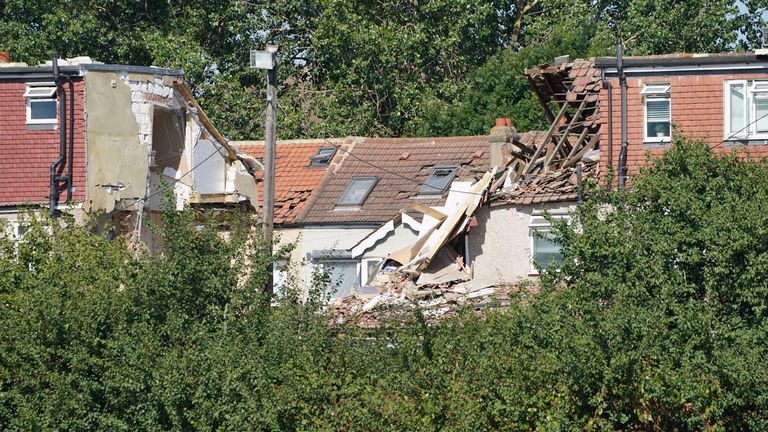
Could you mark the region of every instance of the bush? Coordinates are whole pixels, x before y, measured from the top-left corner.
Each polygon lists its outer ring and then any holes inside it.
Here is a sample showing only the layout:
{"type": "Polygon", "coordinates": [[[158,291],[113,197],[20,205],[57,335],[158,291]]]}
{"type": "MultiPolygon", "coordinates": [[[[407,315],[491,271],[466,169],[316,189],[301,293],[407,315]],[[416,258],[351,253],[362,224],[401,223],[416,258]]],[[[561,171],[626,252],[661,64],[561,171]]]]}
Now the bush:
{"type": "Polygon", "coordinates": [[[289,294],[272,307],[260,294],[266,262],[257,243],[247,241],[247,222],[232,221],[233,234],[224,240],[213,223],[201,223],[199,213],[169,212],[159,233],[165,246],[163,254],[134,256],[120,239],[108,240],[81,227],[56,228],[48,235],[49,220],[34,223],[29,240],[16,249],[8,240],[0,241],[0,326],[0,422],[6,430],[532,430],[631,430],[766,429],[766,301],[768,230],[768,164],[716,156],[703,144],[681,140],[632,183],[630,191],[607,194],[596,189],[575,216],[575,231],[561,224],[556,231],[567,259],[562,266],[545,273],[540,294],[512,297],[510,306],[480,314],[468,310],[430,327],[417,315],[406,325],[393,324],[373,330],[329,326],[320,298],[302,302],[289,294]]]}

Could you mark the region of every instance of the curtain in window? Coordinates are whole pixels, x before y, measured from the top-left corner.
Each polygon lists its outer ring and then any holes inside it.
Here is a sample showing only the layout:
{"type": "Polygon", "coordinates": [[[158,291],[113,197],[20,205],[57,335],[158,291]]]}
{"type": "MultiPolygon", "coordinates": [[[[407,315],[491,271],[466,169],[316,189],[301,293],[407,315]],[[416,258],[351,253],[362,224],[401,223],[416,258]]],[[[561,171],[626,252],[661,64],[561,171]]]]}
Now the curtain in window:
{"type": "Polygon", "coordinates": [[[669,99],[649,99],[646,101],[647,117],[647,137],[671,137],[670,116],[670,103],[669,99]]]}
{"type": "Polygon", "coordinates": [[[742,132],[746,133],[744,130],[747,124],[745,108],[745,90],[743,84],[731,84],[730,89],[730,133],[734,134],[742,132]]]}
{"type": "Polygon", "coordinates": [[[755,114],[755,124],[756,132],[761,133],[768,132],[768,94],[760,94],[754,96],[755,114]]]}
{"type": "Polygon", "coordinates": [[[561,262],[563,258],[561,247],[548,238],[548,234],[543,237],[534,236],[533,243],[533,250],[534,260],[545,270],[551,262],[561,262]]]}

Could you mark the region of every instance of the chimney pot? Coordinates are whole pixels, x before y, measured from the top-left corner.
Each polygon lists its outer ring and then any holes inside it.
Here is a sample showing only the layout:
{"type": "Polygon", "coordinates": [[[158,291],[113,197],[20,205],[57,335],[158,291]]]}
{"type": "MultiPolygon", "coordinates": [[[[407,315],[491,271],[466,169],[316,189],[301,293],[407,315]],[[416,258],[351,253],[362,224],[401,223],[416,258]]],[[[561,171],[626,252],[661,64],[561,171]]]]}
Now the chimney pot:
{"type": "Polygon", "coordinates": [[[10,53],[7,51],[0,51],[0,63],[10,63],[10,53]]]}
{"type": "Polygon", "coordinates": [[[510,118],[505,118],[505,126],[512,127],[512,119],[510,118]]]}
{"type": "Polygon", "coordinates": [[[506,126],[506,118],[497,118],[495,124],[495,126],[506,126]]]}

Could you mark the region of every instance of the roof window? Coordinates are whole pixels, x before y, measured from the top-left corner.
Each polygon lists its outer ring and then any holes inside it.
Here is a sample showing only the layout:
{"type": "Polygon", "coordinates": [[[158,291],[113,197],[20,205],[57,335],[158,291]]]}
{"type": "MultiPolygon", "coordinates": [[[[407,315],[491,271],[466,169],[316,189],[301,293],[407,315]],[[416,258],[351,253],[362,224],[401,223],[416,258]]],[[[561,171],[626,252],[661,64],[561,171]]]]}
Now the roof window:
{"type": "Polygon", "coordinates": [[[336,147],[321,147],[315,155],[309,157],[310,161],[310,167],[323,167],[328,166],[336,151],[336,147]]]}
{"type": "Polygon", "coordinates": [[[378,177],[353,177],[350,184],[338,202],[337,206],[361,206],[368,196],[378,181],[378,177]]]}
{"type": "Polygon", "coordinates": [[[419,193],[426,195],[441,195],[448,187],[456,174],[456,167],[434,167],[430,176],[420,190],[419,193]]]}

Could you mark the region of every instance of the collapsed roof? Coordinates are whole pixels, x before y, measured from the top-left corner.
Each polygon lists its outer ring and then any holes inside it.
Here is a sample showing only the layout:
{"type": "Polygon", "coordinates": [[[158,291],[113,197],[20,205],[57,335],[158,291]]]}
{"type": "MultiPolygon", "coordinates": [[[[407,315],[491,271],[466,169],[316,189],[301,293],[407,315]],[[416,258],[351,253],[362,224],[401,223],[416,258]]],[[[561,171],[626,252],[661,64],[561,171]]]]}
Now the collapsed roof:
{"type": "Polygon", "coordinates": [[[546,131],[518,134],[513,131],[506,135],[506,141],[502,147],[503,166],[493,168],[475,182],[453,209],[409,246],[390,255],[389,269],[386,264],[375,279],[379,294],[375,296],[359,297],[357,301],[349,298],[338,300],[339,321],[353,319],[356,311],[365,314],[367,323],[377,321],[370,315],[378,309],[388,311],[411,302],[427,302],[437,315],[446,314],[473,298],[495,298],[498,289],[477,283],[466,285],[471,279],[471,271],[465,268],[461,259],[446,259],[445,251],[450,249],[450,242],[468,229],[477,209],[485,202],[524,205],[552,202],[576,201],[579,196],[582,181],[598,179],[600,115],[599,111],[600,75],[591,61],[578,59],[573,62],[556,65],[543,65],[526,70],[526,76],[534,91],[550,124],[546,131]]]}

